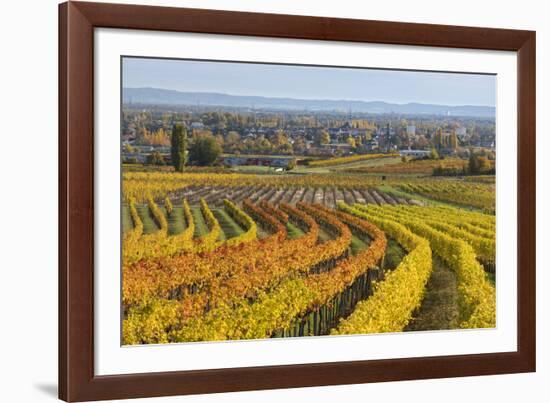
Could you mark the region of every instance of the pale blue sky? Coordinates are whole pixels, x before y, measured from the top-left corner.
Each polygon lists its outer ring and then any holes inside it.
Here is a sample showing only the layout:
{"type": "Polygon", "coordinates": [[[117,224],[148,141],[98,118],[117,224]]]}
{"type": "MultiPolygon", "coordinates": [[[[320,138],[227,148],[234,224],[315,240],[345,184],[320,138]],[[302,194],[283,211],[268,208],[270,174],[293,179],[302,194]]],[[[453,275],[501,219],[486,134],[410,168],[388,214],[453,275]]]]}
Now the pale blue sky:
{"type": "Polygon", "coordinates": [[[373,101],[382,101],[401,104],[412,102],[448,105],[472,105],[495,106],[496,87],[496,76],[473,74],[441,73],[382,70],[258,64],[135,58],[123,58],[123,87],[149,87],[192,92],[214,92],[235,95],[253,95],[271,97],[284,97],[306,99],[329,99],[373,101]]]}

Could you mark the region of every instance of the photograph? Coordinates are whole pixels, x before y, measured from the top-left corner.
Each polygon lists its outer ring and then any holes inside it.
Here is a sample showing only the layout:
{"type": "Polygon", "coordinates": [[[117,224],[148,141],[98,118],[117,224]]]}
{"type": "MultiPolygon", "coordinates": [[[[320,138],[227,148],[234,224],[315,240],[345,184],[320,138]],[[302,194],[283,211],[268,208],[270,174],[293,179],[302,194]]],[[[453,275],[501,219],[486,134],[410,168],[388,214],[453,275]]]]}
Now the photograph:
{"type": "Polygon", "coordinates": [[[360,67],[302,65],[121,56],[121,207],[122,345],[204,342],[257,339],[496,328],[495,198],[496,124],[496,74],[378,69],[360,67]]]}

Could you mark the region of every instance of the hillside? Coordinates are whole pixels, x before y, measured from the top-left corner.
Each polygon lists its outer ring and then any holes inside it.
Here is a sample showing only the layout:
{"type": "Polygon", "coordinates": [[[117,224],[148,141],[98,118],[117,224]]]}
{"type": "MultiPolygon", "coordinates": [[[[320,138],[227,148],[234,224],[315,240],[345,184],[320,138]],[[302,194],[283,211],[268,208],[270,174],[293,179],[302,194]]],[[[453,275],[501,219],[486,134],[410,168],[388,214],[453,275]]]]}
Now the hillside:
{"type": "Polygon", "coordinates": [[[378,101],[339,100],[303,99],[232,95],[220,93],[194,92],[185,92],[154,88],[123,88],[123,104],[173,105],[193,105],[238,107],[264,109],[307,110],[326,111],[346,111],[351,110],[355,112],[372,113],[388,113],[463,116],[495,118],[495,108],[488,106],[477,106],[471,105],[453,106],[415,103],[397,104],[378,101]]]}

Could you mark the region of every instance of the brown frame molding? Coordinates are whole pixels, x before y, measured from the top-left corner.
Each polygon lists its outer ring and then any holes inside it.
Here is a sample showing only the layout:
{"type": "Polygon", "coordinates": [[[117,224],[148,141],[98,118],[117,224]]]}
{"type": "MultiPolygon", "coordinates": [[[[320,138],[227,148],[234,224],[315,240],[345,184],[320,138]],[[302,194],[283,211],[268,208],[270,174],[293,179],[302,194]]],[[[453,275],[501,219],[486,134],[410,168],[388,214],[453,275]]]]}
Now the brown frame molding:
{"type": "Polygon", "coordinates": [[[343,19],[176,8],[78,2],[68,2],[59,5],[59,398],[70,402],[81,401],[315,386],[525,372],[535,371],[535,172],[535,32],[527,31],[343,19]],[[93,60],[93,29],[101,27],[306,39],[514,51],[518,53],[518,275],[518,352],[328,363],[104,376],[94,376],[93,303],[94,233],[93,60]]]}

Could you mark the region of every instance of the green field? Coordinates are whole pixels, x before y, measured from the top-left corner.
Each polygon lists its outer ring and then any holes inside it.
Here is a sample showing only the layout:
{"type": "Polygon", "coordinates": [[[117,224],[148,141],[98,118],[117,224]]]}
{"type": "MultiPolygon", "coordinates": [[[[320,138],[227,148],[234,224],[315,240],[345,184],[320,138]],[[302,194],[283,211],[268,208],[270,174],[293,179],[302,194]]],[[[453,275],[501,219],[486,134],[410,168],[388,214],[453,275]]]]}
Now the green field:
{"type": "Polygon", "coordinates": [[[291,239],[296,239],[304,235],[304,232],[297,226],[293,223],[291,222],[287,222],[286,225],[288,233],[288,238],[291,239]]]}
{"type": "Polygon", "coordinates": [[[245,232],[229,215],[224,209],[218,208],[220,209],[211,209],[214,215],[218,221],[222,229],[222,233],[220,237],[220,241],[226,240],[237,236],[245,232]]]}
{"type": "Polygon", "coordinates": [[[176,235],[184,231],[186,227],[185,222],[183,211],[183,207],[178,207],[174,206],[171,214],[169,216],[166,212],[166,210],[163,206],[161,209],[167,218],[168,226],[168,235],[176,235]]]}
{"type": "Polygon", "coordinates": [[[155,232],[159,230],[159,227],[155,221],[152,215],[150,210],[147,205],[138,205],[136,207],[139,216],[142,221],[143,225],[143,234],[150,234],[155,232]]]}
{"type": "Polygon", "coordinates": [[[195,226],[195,230],[194,237],[197,238],[201,237],[205,235],[209,232],[209,229],[205,221],[202,213],[199,206],[195,206],[191,207],[191,211],[193,218],[195,226]]]}
{"type": "Polygon", "coordinates": [[[336,170],[351,169],[369,167],[389,165],[397,163],[401,161],[401,157],[386,157],[384,158],[377,158],[361,161],[352,162],[344,164],[337,165],[330,167],[332,170],[336,170]]]}
{"type": "Polygon", "coordinates": [[[356,254],[360,251],[368,247],[368,243],[364,240],[359,237],[355,235],[352,236],[351,245],[351,250],[352,254],[356,254]]]}
{"type": "Polygon", "coordinates": [[[124,204],[123,203],[121,211],[122,217],[122,231],[124,235],[125,233],[133,228],[133,224],[131,216],[129,210],[128,205],[124,204]]]}

